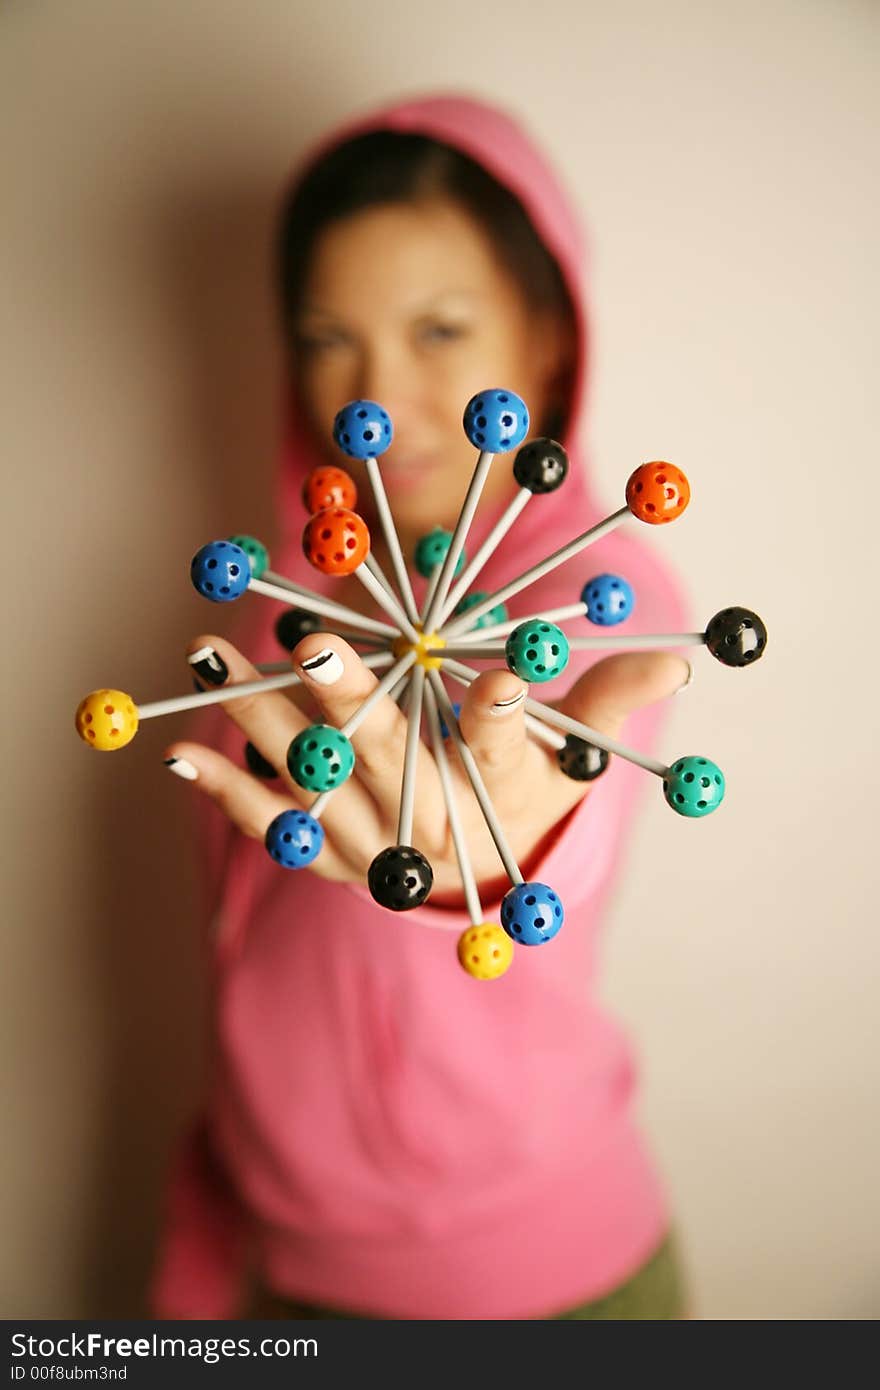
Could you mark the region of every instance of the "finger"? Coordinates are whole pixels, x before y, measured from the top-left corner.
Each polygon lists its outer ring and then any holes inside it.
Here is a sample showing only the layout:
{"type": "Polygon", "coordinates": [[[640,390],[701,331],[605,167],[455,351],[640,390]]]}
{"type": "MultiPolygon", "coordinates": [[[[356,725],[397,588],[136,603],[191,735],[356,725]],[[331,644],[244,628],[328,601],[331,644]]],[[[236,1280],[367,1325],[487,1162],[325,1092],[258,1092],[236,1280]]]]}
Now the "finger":
{"type": "MultiPolygon", "coordinates": [[[[333,633],[308,634],[293,651],[294,669],[299,673],[319,704],[328,722],[342,728],[379,685],[379,681],[344,639],[333,633]]],[[[355,776],[372,797],[378,812],[387,823],[396,825],[398,819],[407,728],[407,720],[388,694],[380,698],[351,736],[357,759],[355,776]]],[[[434,761],[424,744],[420,743],[416,763],[417,803],[420,819],[432,820],[443,809],[442,788],[434,761]]]]}
{"type": "MultiPolygon", "coordinates": [[[[200,744],[182,741],[172,744],[165,750],[164,759],[170,770],[211,798],[236,827],[248,837],[263,840],[270,823],[284,810],[293,808],[299,804],[290,798],[275,793],[217,751],[200,744]]],[[[354,876],[326,837],[318,858],[309,866],[323,877],[354,876]]]]}
{"type": "Polygon", "coordinates": [[[558,709],[583,723],[612,738],[617,738],[629,716],[638,710],[673,694],[688,682],[691,669],[685,658],[669,653],[657,652],[633,652],[617,654],[598,661],[576,681],[565,697],[555,704],[558,709]]]}
{"type": "MultiPolygon", "coordinates": [[[[279,773],[283,781],[298,803],[302,802],[304,792],[291,777],[287,765],[287,751],[292,740],[313,722],[280,690],[269,690],[224,701],[224,710],[243,732],[248,739],[279,773]]],[[[203,679],[209,678],[217,686],[261,680],[260,673],[229,641],[212,635],[200,635],[187,645],[188,657],[198,657],[192,669],[203,679]]],[[[340,794],[345,790],[346,815],[372,813],[371,801],[358,786],[346,784],[332,798],[336,805],[327,804],[326,821],[328,828],[337,829],[340,812],[338,801],[340,794]]]]}
{"type": "Polygon", "coordinates": [[[468,688],[463,698],[459,722],[463,736],[476,760],[490,796],[504,799],[508,805],[514,805],[521,799],[525,789],[527,760],[531,757],[524,716],[528,686],[508,669],[483,671],[468,688]]]}

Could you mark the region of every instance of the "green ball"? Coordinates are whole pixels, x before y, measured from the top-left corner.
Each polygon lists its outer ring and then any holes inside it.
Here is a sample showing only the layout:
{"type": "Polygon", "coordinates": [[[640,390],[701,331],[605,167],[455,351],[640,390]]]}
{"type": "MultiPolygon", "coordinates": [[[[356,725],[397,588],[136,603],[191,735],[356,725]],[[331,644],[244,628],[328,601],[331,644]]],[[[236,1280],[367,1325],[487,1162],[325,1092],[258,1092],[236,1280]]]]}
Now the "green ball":
{"type": "Polygon", "coordinates": [[[256,538],[246,535],[236,535],[225,538],[238,546],[248,555],[252,577],[259,580],[269,566],[269,554],[267,548],[256,538]]]}
{"type": "Polygon", "coordinates": [[[290,774],[299,785],[311,791],[320,792],[331,790],[340,785],[350,776],[355,764],[355,755],[351,742],[343,732],[335,727],[317,723],[304,730],[294,738],[287,751],[287,764],[290,774]]]}
{"type": "Polygon", "coordinates": [[[562,673],[568,664],[570,653],[568,640],[560,628],[542,620],[522,623],[511,632],[507,639],[505,649],[507,663],[510,670],[527,682],[547,682],[562,673]]]}
{"type": "Polygon", "coordinates": [[[715,763],[708,759],[696,756],[687,756],[676,761],[669,770],[669,776],[663,781],[664,794],[667,802],[678,814],[695,819],[708,815],[720,805],[725,793],[725,780],[721,771],[715,763]]]}
{"type": "MultiPolygon", "coordinates": [[[[498,623],[507,622],[508,614],[504,604],[498,604],[478,619],[473,630],[491,626],[498,623]]],[[[456,616],[464,613],[488,597],[487,592],[474,591],[463,598],[453,611],[456,616]]]]}
{"type": "MultiPolygon", "coordinates": [[[[416,546],[414,558],[419,574],[426,579],[430,579],[436,567],[444,561],[451,544],[452,533],[440,527],[435,527],[432,531],[421,537],[416,546]]],[[[465,565],[465,553],[462,549],[457,562],[453,577],[457,577],[465,565]]]]}

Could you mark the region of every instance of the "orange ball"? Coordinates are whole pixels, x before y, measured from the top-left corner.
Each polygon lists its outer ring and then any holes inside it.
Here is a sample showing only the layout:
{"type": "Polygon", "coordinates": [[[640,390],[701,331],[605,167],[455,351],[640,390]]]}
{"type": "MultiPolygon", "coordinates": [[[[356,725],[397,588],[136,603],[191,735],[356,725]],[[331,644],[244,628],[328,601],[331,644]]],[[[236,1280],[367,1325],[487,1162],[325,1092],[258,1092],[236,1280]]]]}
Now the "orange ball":
{"type": "Polygon", "coordinates": [[[677,468],[663,461],[653,461],[642,465],[633,472],[626,485],[626,501],[632,515],[649,524],[664,524],[677,518],[688,505],[690,498],[690,487],[686,476],[677,468]]]}
{"type": "Polygon", "coordinates": [[[323,465],[314,469],[305,480],[302,490],[302,498],[304,505],[310,514],[332,507],[342,507],[352,510],[357,506],[357,489],[353,479],[344,469],[330,465],[323,465]]]}
{"type": "Polygon", "coordinates": [[[340,507],[333,507],[317,512],[307,524],[303,534],[303,550],[310,563],[325,574],[336,575],[348,575],[358,568],[370,551],[370,538],[367,526],[363,518],[353,511],[340,507]]]}

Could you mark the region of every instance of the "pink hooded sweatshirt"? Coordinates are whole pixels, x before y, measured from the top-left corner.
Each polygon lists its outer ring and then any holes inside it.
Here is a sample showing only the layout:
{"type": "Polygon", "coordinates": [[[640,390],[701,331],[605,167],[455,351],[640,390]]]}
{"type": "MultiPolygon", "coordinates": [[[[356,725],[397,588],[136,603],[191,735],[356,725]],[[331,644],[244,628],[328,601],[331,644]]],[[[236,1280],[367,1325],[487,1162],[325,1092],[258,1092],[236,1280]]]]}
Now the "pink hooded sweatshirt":
{"type": "MultiPolygon", "coordinates": [[[[497,982],[475,982],[458,965],[455,942],[470,921],[465,911],[424,907],[400,915],[377,906],[367,889],[277,868],[259,842],[241,837],[212,805],[204,803],[211,890],[215,897],[209,956],[214,983],[209,1093],[173,1164],[150,1298],[157,1318],[244,1317],[247,1273],[282,1296],[392,1319],[541,1319],[607,1293],[633,1274],[661,1242],[670,1222],[664,1188],[635,1121],[633,1049],[596,1000],[600,925],[639,793],[647,793],[650,816],[669,816],[658,779],[618,757],[564,821],[531,878],[556,888],[565,906],[565,924],[555,939],[537,948],[517,947],[512,968],[497,982]]],[[[352,135],[379,128],[424,133],[463,150],[518,195],[562,271],[578,317],[579,359],[567,438],[572,470],[562,489],[530,501],[476,583],[491,592],[621,506],[627,476],[643,459],[622,460],[619,494],[596,501],[577,441],[583,410],[587,341],[580,282],[583,250],[575,218],[551,170],[512,119],[472,98],[438,96],[385,108],[334,133],[311,157],[352,135]]],[[[576,601],[589,577],[611,571],[632,582],[637,603],[625,631],[684,632],[687,627],[679,586],[665,563],[674,534],[632,520],[507,603],[511,617],[576,601]]],[[[271,568],[331,596],[334,582],[311,569],[303,557],[301,482],[319,459],[304,442],[294,401],[280,467],[279,544],[271,568]]],[[[272,627],[282,609],[259,596],[245,596],[237,639],[254,662],[280,658],[272,627]]],[[[664,708],[655,706],[630,718],[622,738],[669,761],[679,751],[656,747],[664,708]]],[[[197,735],[243,763],[243,737],[216,707],[203,715],[197,735]]],[[[574,652],[566,674],[532,693],[556,699],[596,657],[574,652]]],[[[472,554],[504,508],[480,508],[466,550],[472,554]]],[[[500,900],[483,903],[485,920],[499,922],[500,900]]],[[[426,586],[414,576],[417,601],[426,586]]]]}

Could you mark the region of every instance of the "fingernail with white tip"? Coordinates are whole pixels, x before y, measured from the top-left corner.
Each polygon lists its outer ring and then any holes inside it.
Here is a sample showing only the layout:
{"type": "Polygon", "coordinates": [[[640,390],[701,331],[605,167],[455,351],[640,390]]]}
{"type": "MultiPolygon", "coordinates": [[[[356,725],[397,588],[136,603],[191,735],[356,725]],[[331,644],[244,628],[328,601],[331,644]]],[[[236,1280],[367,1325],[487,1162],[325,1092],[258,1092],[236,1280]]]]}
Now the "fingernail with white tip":
{"type": "Polygon", "coordinates": [[[320,684],[327,686],[334,684],[344,675],[344,667],[342,659],[335,650],[327,648],[300,663],[300,670],[308,678],[320,684]]]}
{"type": "Polygon", "coordinates": [[[216,687],[222,685],[228,679],[229,671],[221,656],[210,646],[206,646],[189,655],[187,659],[194,671],[204,680],[216,687]]]}
{"type": "Polygon", "coordinates": [[[496,717],[505,715],[511,712],[522,704],[525,698],[526,690],[522,690],[516,695],[509,699],[497,701],[489,708],[489,713],[496,717]]]}
{"type": "Polygon", "coordinates": [[[199,775],[198,770],[187,759],[171,757],[164,760],[164,765],[176,775],[186,780],[193,781],[197,780],[199,775]]]}

